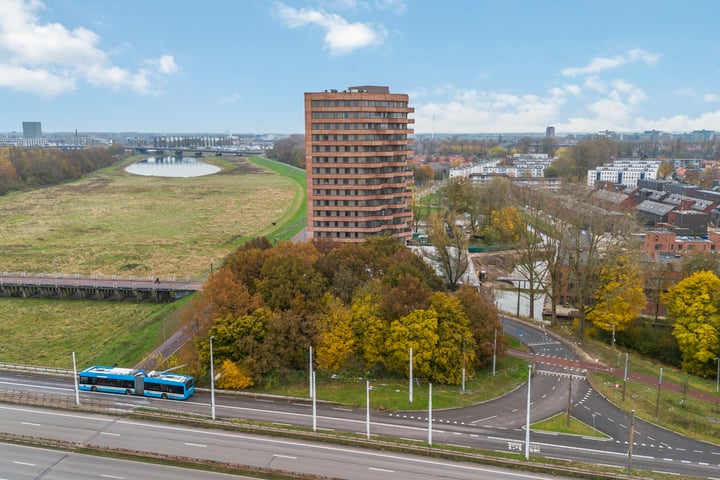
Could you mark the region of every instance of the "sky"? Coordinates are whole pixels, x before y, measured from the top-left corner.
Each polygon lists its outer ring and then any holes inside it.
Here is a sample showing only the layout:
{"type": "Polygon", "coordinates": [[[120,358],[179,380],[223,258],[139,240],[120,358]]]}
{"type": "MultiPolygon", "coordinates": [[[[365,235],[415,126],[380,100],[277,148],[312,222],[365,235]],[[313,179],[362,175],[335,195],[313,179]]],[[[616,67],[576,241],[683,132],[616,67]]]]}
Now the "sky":
{"type": "Polygon", "coordinates": [[[368,85],[387,85],[393,93],[409,93],[417,134],[542,133],[552,124],[558,133],[665,131],[720,130],[720,37],[717,33],[720,3],[715,0],[677,2],[652,0],[497,0],[205,0],[101,0],[0,0],[0,132],[21,132],[23,121],[42,121],[43,132],[51,132],[246,133],[304,133],[303,93],[368,85]]]}

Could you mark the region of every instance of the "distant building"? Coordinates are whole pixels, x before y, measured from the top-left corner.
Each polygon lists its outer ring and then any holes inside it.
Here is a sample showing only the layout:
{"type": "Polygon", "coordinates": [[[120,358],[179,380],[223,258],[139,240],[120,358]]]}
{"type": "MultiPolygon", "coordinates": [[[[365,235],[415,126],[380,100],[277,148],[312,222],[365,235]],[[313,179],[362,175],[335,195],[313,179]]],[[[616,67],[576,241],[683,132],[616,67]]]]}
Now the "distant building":
{"type": "Polygon", "coordinates": [[[634,187],[638,185],[638,180],[652,179],[656,179],[658,170],[660,166],[660,160],[654,159],[645,159],[621,158],[595,169],[588,170],[587,177],[587,186],[593,186],[597,183],[602,182],[634,187]]]}
{"type": "Polygon", "coordinates": [[[22,122],[23,136],[27,139],[38,139],[43,137],[42,133],[41,122],[22,122]]]}
{"type": "Polygon", "coordinates": [[[371,235],[389,234],[405,244],[411,237],[412,212],[408,205],[411,198],[412,171],[409,165],[412,139],[407,136],[414,133],[410,126],[415,121],[407,116],[415,110],[408,105],[408,94],[392,94],[385,86],[357,86],[343,91],[333,90],[305,94],[305,146],[307,189],[307,239],[324,239],[348,242],[361,242],[371,235]]]}
{"type": "Polygon", "coordinates": [[[545,137],[548,138],[555,138],[555,127],[553,126],[549,126],[546,128],[546,132],[545,137]]]}

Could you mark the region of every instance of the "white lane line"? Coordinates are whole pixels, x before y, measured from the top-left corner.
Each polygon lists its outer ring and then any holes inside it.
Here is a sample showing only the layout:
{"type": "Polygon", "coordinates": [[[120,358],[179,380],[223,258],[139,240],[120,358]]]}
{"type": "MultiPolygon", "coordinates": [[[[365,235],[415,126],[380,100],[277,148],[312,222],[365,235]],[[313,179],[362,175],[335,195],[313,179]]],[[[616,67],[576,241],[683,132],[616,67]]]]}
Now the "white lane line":
{"type": "Polygon", "coordinates": [[[349,408],[334,407],[331,409],[338,411],[346,411],[350,412],[353,411],[353,410],[349,408]]]}
{"type": "Polygon", "coordinates": [[[106,474],[101,474],[102,479],[103,478],[107,478],[117,480],[123,480],[126,478],[121,476],[117,476],[106,474]]]}
{"type": "Polygon", "coordinates": [[[203,448],[207,448],[207,445],[203,444],[199,444],[195,443],[186,442],[184,443],[186,446],[190,446],[203,448]]]}
{"type": "Polygon", "coordinates": [[[36,465],[37,464],[24,462],[18,461],[13,461],[13,463],[19,465],[30,466],[35,467],[36,465]]]}
{"type": "Polygon", "coordinates": [[[495,415],[488,417],[484,418],[474,421],[470,422],[470,424],[474,424],[492,419],[499,417],[497,416],[499,415],[495,415]]]}
{"type": "Polygon", "coordinates": [[[4,385],[17,386],[29,387],[42,389],[53,390],[68,391],[72,391],[75,389],[64,387],[55,387],[47,386],[32,384],[22,383],[10,382],[0,381],[0,384],[4,385]]]}
{"type": "Polygon", "coordinates": [[[33,426],[39,426],[41,425],[37,423],[27,422],[23,422],[25,421],[21,422],[22,425],[33,426]]]}
{"type": "Polygon", "coordinates": [[[258,402],[271,403],[275,403],[274,400],[263,399],[259,399],[255,398],[257,399],[253,399],[258,402]]]}
{"type": "Polygon", "coordinates": [[[108,432],[100,432],[101,435],[112,436],[120,436],[120,434],[108,432]]]}
{"type": "Polygon", "coordinates": [[[297,460],[297,457],[293,456],[277,454],[273,454],[273,457],[288,459],[297,460]]]}
{"type": "Polygon", "coordinates": [[[380,468],[371,467],[367,468],[372,471],[375,471],[387,473],[394,473],[394,470],[384,469],[380,468]]]}

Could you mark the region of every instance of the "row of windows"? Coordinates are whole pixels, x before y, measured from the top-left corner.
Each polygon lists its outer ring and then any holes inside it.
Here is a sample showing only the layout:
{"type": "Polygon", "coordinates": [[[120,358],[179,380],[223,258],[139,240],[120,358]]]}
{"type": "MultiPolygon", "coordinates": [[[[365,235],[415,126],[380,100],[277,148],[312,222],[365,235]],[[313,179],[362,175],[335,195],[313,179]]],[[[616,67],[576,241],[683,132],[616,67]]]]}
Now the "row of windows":
{"type": "Polygon", "coordinates": [[[352,217],[361,218],[393,215],[399,213],[409,213],[403,208],[396,209],[386,208],[378,212],[374,211],[369,212],[352,210],[348,211],[326,210],[315,210],[313,213],[316,218],[323,217],[352,217]]]}
{"type": "Polygon", "coordinates": [[[388,225],[401,225],[406,223],[407,218],[391,218],[390,221],[384,221],[374,220],[365,222],[343,221],[316,221],[312,224],[317,228],[371,228],[376,228],[388,225]]]}
{"type": "MultiPolygon", "coordinates": [[[[694,244],[686,244],[686,251],[695,250],[696,245],[699,249],[700,245],[694,244]]],[[[664,249],[664,245],[660,244],[655,244],[655,251],[664,249]]],[[[677,244],[677,250],[682,252],[683,248],[683,244],[677,244]]],[[[708,243],[704,243],[702,246],[702,250],[707,250],[708,243]]],[[[710,251],[715,251],[715,245],[710,243],[710,251]]],[[[673,251],[674,249],[674,244],[670,244],[670,250],[673,251]]]]}
{"type": "Polygon", "coordinates": [[[312,129],[315,130],[390,130],[394,129],[401,130],[407,130],[407,122],[397,123],[312,123],[312,129]]]}
{"type": "Polygon", "coordinates": [[[314,107],[377,107],[404,108],[408,108],[408,102],[379,100],[312,100],[310,104],[314,107]]]}
{"type": "Polygon", "coordinates": [[[346,112],[326,111],[314,111],[311,115],[312,118],[397,118],[407,118],[407,113],[403,112],[366,112],[350,111],[346,112]]]}
{"type": "Polygon", "coordinates": [[[394,198],[386,200],[384,199],[360,200],[319,200],[317,199],[313,200],[313,207],[370,207],[398,205],[405,205],[406,197],[402,196],[399,196],[394,198]]]}
{"type": "Polygon", "coordinates": [[[93,385],[114,387],[123,388],[134,388],[135,384],[134,380],[130,379],[124,379],[106,378],[100,377],[80,376],[79,383],[85,385],[93,385]]]}
{"type": "Polygon", "coordinates": [[[340,134],[336,135],[330,134],[312,134],[312,141],[403,141],[407,140],[407,135],[403,134],[340,134]]]}
{"type": "Polygon", "coordinates": [[[312,152],[385,152],[406,151],[408,147],[404,145],[327,145],[312,145],[312,152]]]}
{"type": "Polygon", "coordinates": [[[408,176],[389,178],[313,178],[313,185],[354,185],[359,186],[368,185],[399,184],[406,183],[408,178],[408,176]]]}
{"type": "Polygon", "coordinates": [[[172,385],[161,383],[156,383],[150,382],[146,380],[144,384],[144,390],[150,391],[171,393],[180,394],[184,394],[185,390],[184,385],[172,385]]]}
{"type": "Polygon", "coordinates": [[[385,188],[374,190],[350,189],[313,189],[313,196],[364,196],[391,195],[406,192],[405,188],[401,187],[402,188],[385,188]]]}
{"type": "Polygon", "coordinates": [[[316,175],[321,175],[325,174],[332,175],[378,175],[390,173],[401,173],[406,172],[409,174],[410,170],[404,166],[384,166],[386,167],[375,168],[371,167],[367,168],[330,168],[312,167],[312,173],[316,175]]]}
{"type": "Polygon", "coordinates": [[[312,164],[338,164],[342,163],[347,164],[364,164],[387,163],[407,163],[408,159],[407,155],[395,155],[391,156],[364,156],[350,157],[316,156],[312,156],[312,164]]]}

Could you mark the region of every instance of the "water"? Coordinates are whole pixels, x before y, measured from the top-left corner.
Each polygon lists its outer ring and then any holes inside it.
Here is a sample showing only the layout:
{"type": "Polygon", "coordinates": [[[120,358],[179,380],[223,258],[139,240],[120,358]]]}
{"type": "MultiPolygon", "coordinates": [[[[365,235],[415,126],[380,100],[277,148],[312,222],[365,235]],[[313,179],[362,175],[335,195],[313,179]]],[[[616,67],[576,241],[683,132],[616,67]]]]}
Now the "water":
{"type": "Polygon", "coordinates": [[[146,159],[132,164],[124,169],[129,173],[145,176],[174,177],[195,177],[208,175],[216,173],[222,169],[220,167],[199,161],[193,158],[179,157],[150,157],[146,159]]]}

